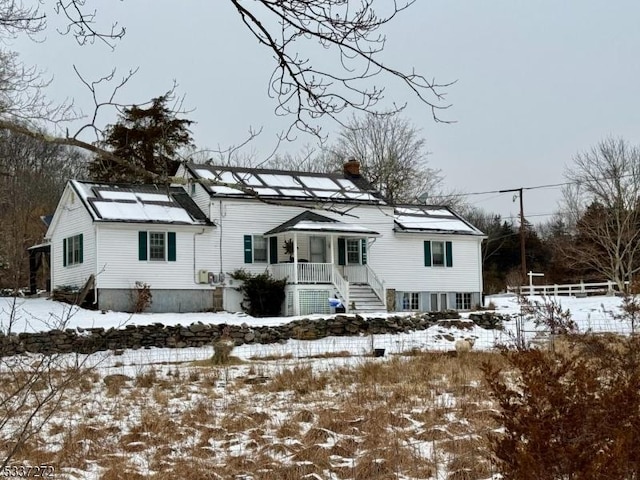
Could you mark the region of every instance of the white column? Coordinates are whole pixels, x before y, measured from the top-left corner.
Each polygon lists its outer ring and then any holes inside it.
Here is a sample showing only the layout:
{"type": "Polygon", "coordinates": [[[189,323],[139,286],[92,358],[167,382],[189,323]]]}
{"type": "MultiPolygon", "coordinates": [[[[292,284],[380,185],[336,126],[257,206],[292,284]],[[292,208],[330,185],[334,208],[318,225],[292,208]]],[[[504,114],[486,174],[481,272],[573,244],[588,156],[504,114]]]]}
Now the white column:
{"type": "Polygon", "coordinates": [[[329,262],[332,266],[333,269],[334,261],[334,236],[330,235],[332,236],[329,236],[330,250],[330,260],[329,262]]]}
{"type": "Polygon", "coordinates": [[[293,242],[293,246],[294,268],[294,284],[298,285],[298,254],[297,233],[294,233],[293,242]]]}

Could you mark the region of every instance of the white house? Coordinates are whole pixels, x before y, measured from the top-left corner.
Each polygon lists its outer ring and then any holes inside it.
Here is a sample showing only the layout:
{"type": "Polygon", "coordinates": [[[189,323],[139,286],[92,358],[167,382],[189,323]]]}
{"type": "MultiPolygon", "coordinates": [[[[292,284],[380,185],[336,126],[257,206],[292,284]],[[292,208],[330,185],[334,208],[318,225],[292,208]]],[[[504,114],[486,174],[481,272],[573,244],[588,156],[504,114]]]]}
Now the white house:
{"type": "Polygon", "coordinates": [[[342,173],[326,174],[190,164],[182,165],[176,175],[182,187],[170,187],[168,199],[175,202],[171,207],[175,216],[162,213],[145,222],[139,219],[150,204],[149,197],[139,195],[150,186],[124,187],[69,182],[47,235],[52,245],[52,286],[83,284],[91,273],[96,275],[95,300],[100,308],[117,308],[128,298],[134,281],[148,282],[153,294],[152,311],[172,311],[218,307],[231,311],[240,311],[242,298],[230,273],[240,269],[253,273],[270,272],[275,278],[287,279],[286,298],[283,310],[286,314],[329,313],[329,297],[341,298],[348,311],[469,309],[481,302],[482,283],[481,245],[483,234],[448,208],[410,205],[392,207],[360,175],[358,162],[347,162],[342,173]],[[151,232],[164,232],[166,245],[165,258],[151,259],[151,232]],[[78,234],[83,242],[80,265],[67,261],[70,245],[75,251],[78,234]],[[73,217],[68,209],[74,193],[77,197],[79,211],[73,217]],[[175,234],[177,258],[170,258],[169,249],[175,234]],[[156,298],[172,298],[156,305],[156,298]],[[147,248],[147,258],[143,258],[142,249],[147,248]]]}
{"type": "Polygon", "coordinates": [[[71,287],[82,288],[92,274],[95,279],[93,287],[93,301],[100,309],[131,310],[134,300],[136,282],[149,285],[153,293],[150,311],[188,311],[212,308],[211,287],[207,279],[199,279],[199,270],[214,270],[216,263],[211,246],[215,230],[212,224],[182,188],[138,185],[125,186],[96,184],[71,180],[63,192],[46,235],[51,247],[51,288],[71,287]]]}

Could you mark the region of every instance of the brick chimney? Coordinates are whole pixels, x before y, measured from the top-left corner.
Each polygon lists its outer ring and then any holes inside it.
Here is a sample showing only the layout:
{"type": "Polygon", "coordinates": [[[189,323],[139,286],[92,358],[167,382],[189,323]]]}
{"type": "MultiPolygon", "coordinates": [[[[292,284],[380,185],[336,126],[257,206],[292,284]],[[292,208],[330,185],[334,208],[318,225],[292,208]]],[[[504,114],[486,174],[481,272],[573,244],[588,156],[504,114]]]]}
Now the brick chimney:
{"type": "Polygon", "coordinates": [[[346,177],[356,178],[360,177],[360,162],[356,159],[352,157],[345,162],[343,166],[343,172],[346,177]]]}

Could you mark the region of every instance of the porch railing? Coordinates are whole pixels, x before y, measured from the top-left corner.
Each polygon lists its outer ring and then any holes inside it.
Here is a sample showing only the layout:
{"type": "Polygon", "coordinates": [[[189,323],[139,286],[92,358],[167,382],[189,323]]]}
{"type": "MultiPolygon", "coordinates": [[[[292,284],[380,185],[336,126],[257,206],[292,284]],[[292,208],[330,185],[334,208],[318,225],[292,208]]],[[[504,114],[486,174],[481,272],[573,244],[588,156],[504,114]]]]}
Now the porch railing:
{"type": "Polygon", "coordinates": [[[366,270],[367,274],[367,282],[381,301],[386,307],[386,297],[384,283],[374,272],[369,265],[365,265],[366,270]]]}
{"type": "Polygon", "coordinates": [[[359,283],[368,285],[373,289],[374,293],[378,296],[382,303],[386,305],[386,298],[384,284],[371,268],[368,264],[366,265],[349,265],[344,267],[344,275],[350,284],[359,283]]]}
{"type": "Polygon", "coordinates": [[[332,265],[332,282],[338,291],[344,302],[344,306],[349,309],[349,282],[344,279],[336,267],[332,265]]]}
{"type": "MultiPolygon", "coordinates": [[[[297,263],[297,279],[298,283],[306,284],[319,283],[332,283],[332,264],[328,263],[297,263]]],[[[295,273],[295,264],[291,263],[284,263],[270,265],[273,277],[279,280],[287,279],[288,283],[294,283],[296,278],[295,273]]]]}

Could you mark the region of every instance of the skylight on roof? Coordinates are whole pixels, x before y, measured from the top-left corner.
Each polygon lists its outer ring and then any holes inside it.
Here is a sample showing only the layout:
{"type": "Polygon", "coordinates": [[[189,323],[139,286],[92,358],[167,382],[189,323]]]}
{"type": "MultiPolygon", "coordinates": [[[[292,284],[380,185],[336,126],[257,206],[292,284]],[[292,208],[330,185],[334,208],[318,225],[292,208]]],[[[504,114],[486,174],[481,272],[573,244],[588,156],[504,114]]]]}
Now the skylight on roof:
{"type": "Polygon", "coordinates": [[[217,178],[214,174],[214,173],[207,169],[197,169],[195,170],[197,174],[198,175],[204,179],[213,180],[217,180],[217,178]]]}
{"type": "Polygon", "coordinates": [[[253,187],[254,191],[259,195],[275,195],[275,196],[279,195],[278,191],[274,189],[270,188],[262,187],[253,187]]]}
{"type": "Polygon", "coordinates": [[[169,206],[144,204],[140,203],[130,204],[132,203],[106,202],[97,201],[93,203],[101,218],[105,220],[144,221],[173,222],[193,223],[192,219],[182,208],[169,206]]]}
{"type": "Polygon", "coordinates": [[[339,191],[314,190],[313,193],[318,197],[323,198],[344,199],[345,197],[343,192],[339,191]]]}
{"type": "Polygon", "coordinates": [[[275,174],[265,174],[261,173],[259,176],[268,186],[275,187],[294,188],[298,188],[301,186],[296,180],[293,176],[289,175],[275,174]]]}
{"type": "Polygon", "coordinates": [[[239,182],[238,181],[231,171],[218,171],[215,173],[217,173],[221,181],[221,182],[229,184],[236,184],[239,182]]]}
{"type": "Polygon", "coordinates": [[[311,193],[305,190],[301,189],[291,189],[281,188],[280,191],[284,196],[295,196],[310,197],[311,193]]]}
{"type": "Polygon", "coordinates": [[[211,187],[211,191],[214,193],[221,194],[229,194],[240,195],[245,193],[241,190],[221,185],[215,185],[211,187]]]}
{"type": "Polygon", "coordinates": [[[245,173],[235,172],[236,176],[240,179],[241,182],[247,185],[254,187],[262,187],[263,183],[254,175],[249,173],[245,173]]]}
{"type": "Polygon", "coordinates": [[[168,195],[164,194],[156,193],[136,193],[136,195],[140,201],[170,202],[172,202],[168,195]]]}
{"type": "Polygon", "coordinates": [[[338,183],[340,184],[343,189],[350,191],[360,191],[361,189],[356,186],[351,180],[345,179],[337,179],[338,183]]]}
{"type": "Polygon", "coordinates": [[[115,191],[99,190],[99,193],[102,198],[112,200],[122,200],[137,201],[136,194],[132,192],[122,191],[115,191]]]}
{"type": "Polygon", "coordinates": [[[299,180],[308,188],[313,189],[336,190],[340,188],[332,179],[325,177],[299,176],[299,180]]]}

